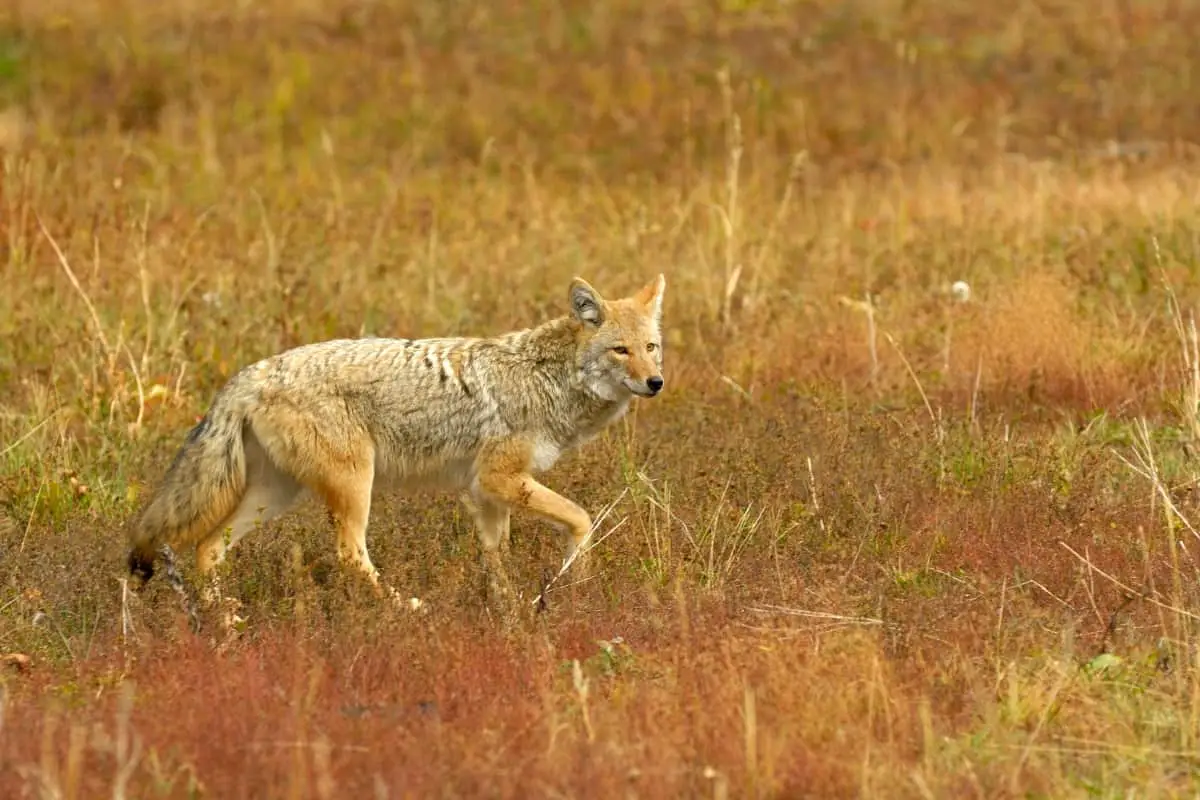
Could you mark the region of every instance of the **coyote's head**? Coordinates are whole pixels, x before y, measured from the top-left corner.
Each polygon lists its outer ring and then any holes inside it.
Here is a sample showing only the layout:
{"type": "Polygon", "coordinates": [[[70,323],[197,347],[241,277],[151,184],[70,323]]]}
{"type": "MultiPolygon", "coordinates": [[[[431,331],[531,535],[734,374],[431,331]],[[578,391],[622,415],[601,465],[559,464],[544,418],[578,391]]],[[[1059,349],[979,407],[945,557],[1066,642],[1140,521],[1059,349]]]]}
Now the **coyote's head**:
{"type": "Polygon", "coordinates": [[[641,397],[653,397],[661,391],[664,385],[662,374],[662,344],[660,327],[665,278],[662,274],[632,296],[610,301],[604,299],[583,279],[575,277],[570,286],[568,295],[571,312],[582,325],[578,364],[591,389],[601,396],[614,400],[627,399],[631,393],[641,397]]]}

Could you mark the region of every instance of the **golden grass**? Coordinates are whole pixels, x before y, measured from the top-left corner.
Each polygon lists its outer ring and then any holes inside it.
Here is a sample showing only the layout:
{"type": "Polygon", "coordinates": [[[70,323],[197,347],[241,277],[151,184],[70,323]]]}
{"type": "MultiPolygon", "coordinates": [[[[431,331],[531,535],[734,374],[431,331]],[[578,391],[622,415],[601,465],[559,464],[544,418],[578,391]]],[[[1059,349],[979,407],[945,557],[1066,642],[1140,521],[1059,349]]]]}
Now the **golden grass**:
{"type": "MultiPolygon", "coordinates": [[[[469,3],[53,1],[10,4],[0,19],[0,656],[7,656],[0,693],[0,794],[53,797],[449,795],[803,797],[1192,796],[1198,787],[1200,667],[1195,663],[1197,394],[1189,320],[1197,298],[1194,37],[1200,5],[1162,1],[1110,6],[1046,0],[999,12],[963,2],[469,3]],[[369,535],[374,560],[392,583],[430,604],[426,617],[386,609],[334,565],[332,536],[320,511],[309,507],[237,547],[226,584],[243,599],[247,630],[222,652],[188,632],[176,598],[161,579],[141,597],[123,596],[123,526],[221,382],[243,363],[304,341],[359,334],[415,336],[504,330],[560,313],[573,274],[615,294],[667,273],[667,390],[546,478],[595,513],[619,497],[611,521],[626,521],[597,547],[598,580],[552,587],[548,610],[514,631],[500,631],[484,608],[475,540],[450,497],[391,497],[378,503],[369,535]]],[[[559,543],[534,519],[516,518],[510,570],[529,599],[558,564],[559,543]]]]}

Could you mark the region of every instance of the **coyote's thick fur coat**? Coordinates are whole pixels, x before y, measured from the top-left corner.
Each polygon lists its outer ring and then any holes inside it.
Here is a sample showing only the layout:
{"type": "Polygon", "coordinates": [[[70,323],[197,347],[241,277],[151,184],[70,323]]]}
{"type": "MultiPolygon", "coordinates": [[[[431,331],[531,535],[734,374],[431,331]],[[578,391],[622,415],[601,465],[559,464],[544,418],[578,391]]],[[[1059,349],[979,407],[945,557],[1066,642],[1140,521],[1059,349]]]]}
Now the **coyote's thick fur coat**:
{"type": "Polygon", "coordinates": [[[230,547],[258,524],[286,512],[307,492],[326,503],[336,524],[338,554],[361,568],[378,591],[384,591],[366,548],[365,536],[374,489],[384,485],[456,491],[473,515],[494,591],[507,592],[498,549],[508,535],[511,508],[524,508],[566,528],[568,557],[589,533],[592,518],[582,508],[543,485],[534,477],[621,416],[635,396],[652,397],[663,389],[660,325],[665,279],[661,274],[633,296],[608,302],[582,279],[572,280],[568,292],[569,314],[532,328],[487,338],[343,339],[300,346],[243,368],[217,393],[207,414],[191,432],[129,534],[128,570],[144,582],[151,577],[158,547],[195,545],[200,573],[210,573],[230,547]]]}

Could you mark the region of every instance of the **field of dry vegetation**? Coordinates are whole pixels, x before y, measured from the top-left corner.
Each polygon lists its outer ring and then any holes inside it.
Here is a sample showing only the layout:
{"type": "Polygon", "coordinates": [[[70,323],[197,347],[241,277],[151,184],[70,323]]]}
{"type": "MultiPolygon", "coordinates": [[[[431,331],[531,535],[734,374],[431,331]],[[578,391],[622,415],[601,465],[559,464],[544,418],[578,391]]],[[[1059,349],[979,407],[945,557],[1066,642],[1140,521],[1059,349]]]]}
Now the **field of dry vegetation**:
{"type": "MultiPolygon", "coordinates": [[[[1200,344],[1191,318],[1200,298],[1200,104],[1200,2],[1043,0],[988,6],[963,0],[606,0],[594,1],[381,0],[10,0],[0,19],[0,795],[13,798],[302,797],[1185,797],[1200,791],[1200,569],[1200,344]],[[660,271],[666,273],[666,390],[545,477],[595,515],[613,501],[594,581],[556,584],[545,609],[506,629],[487,610],[475,536],[453,496],[383,496],[375,507],[367,542],[386,579],[429,606],[424,616],[385,606],[336,563],[328,518],[310,505],[242,542],[229,559],[225,586],[242,599],[245,628],[225,649],[213,648],[213,622],[194,635],[169,584],[157,577],[140,596],[124,592],[124,528],[222,382],[242,365],[286,347],[336,336],[480,334],[527,326],[565,311],[567,281],[579,274],[612,296],[635,290],[660,271]]],[[[529,602],[562,553],[552,528],[517,514],[507,564],[529,602]]]]}

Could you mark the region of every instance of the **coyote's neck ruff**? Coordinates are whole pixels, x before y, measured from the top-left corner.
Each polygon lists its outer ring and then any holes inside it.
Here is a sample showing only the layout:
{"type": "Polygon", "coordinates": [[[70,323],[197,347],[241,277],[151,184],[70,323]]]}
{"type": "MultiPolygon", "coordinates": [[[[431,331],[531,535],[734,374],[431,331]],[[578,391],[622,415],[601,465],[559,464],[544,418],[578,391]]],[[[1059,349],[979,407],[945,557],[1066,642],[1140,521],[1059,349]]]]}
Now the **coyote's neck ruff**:
{"type": "MultiPolygon", "coordinates": [[[[535,328],[502,335],[494,341],[498,351],[492,356],[501,360],[511,359],[514,369],[503,376],[512,383],[504,392],[491,394],[497,413],[509,420],[514,428],[541,429],[566,450],[586,441],[625,413],[634,395],[653,396],[658,390],[631,388],[623,382],[614,382],[606,372],[585,325],[572,317],[563,317],[545,323],[535,328]]],[[[464,348],[486,350],[486,340],[463,340],[464,348]]]]}
{"type": "Polygon", "coordinates": [[[486,338],[340,339],[296,347],[243,368],[218,392],[208,413],[191,433],[131,533],[130,569],[148,579],[158,545],[196,543],[200,568],[207,573],[257,523],[285,512],[306,492],[324,500],[337,520],[339,552],[359,565],[378,586],[377,573],[366,552],[365,532],[373,491],[384,483],[411,489],[437,488],[459,492],[475,516],[487,564],[502,575],[496,551],[508,531],[510,507],[526,508],[569,530],[569,554],[589,532],[591,519],[583,509],[539,483],[533,475],[551,468],[561,455],[592,438],[624,413],[634,397],[653,397],[662,390],[661,316],[665,279],[661,276],[634,295],[609,302],[578,277],[568,287],[569,314],[534,327],[486,338]]]}

